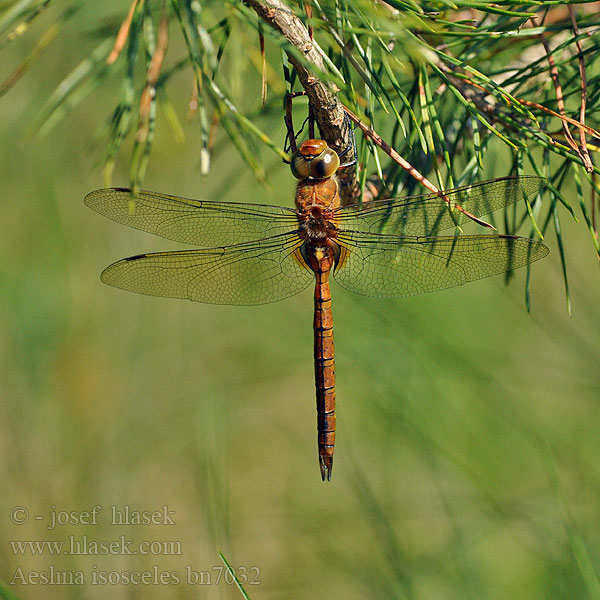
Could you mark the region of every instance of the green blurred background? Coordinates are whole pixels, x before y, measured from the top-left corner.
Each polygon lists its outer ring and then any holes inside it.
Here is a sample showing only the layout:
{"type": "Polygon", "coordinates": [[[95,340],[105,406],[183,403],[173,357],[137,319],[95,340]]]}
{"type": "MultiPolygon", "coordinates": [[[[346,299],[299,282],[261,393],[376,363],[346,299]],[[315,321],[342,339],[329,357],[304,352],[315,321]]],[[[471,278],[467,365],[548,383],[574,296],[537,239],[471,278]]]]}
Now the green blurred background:
{"type": "MultiPolygon", "coordinates": [[[[524,308],[524,270],[506,287],[501,276],[430,296],[388,301],[357,297],[333,285],[339,430],[332,483],[322,484],[318,470],[312,352],[312,291],[270,306],[223,307],[139,296],[101,285],[98,273],[114,259],[178,245],[112,223],[83,206],[82,196],[101,185],[102,130],[120,92],[108,84],[44,139],[33,136],[32,119],[59,80],[96,43],[87,34],[99,21],[98,8],[81,10],[76,22],[0,103],[2,203],[0,337],[0,575],[8,591],[20,598],[238,598],[240,593],[224,581],[217,584],[222,551],[234,567],[258,567],[260,584],[245,586],[251,598],[600,598],[598,551],[600,547],[600,377],[598,369],[598,266],[586,227],[563,217],[574,314],[568,317],[555,239],[546,239],[553,253],[532,267],[532,315],[524,308]],[[66,540],[71,535],[96,540],[179,540],[182,555],[121,556],[17,555],[10,540],[66,540]],[[143,571],[179,571],[181,585],[91,585],[91,571],[143,571]],[[109,524],[110,505],[138,510],[174,510],[176,525],[122,526],[109,524]],[[49,570],[49,564],[62,571],[84,571],[86,585],[10,585],[19,566],[25,574],[49,570]],[[100,524],[47,527],[50,510],[83,511],[102,505],[100,524]],[[186,566],[211,573],[211,584],[192,586],[184,581],[186,566]],[[26,524],[11,523],[10,509],[25,506],[31,515],[26,524]]],[[[291,205],[295,186],[285,164],[263,151],[270,189],[260,188],[225,139],[218,141],[209,178],[199,178],[199,132],[190,125],[185,143],[176,144],[160,117],[145,188],[193,197],[291,205]]],[[[20,40],[3,52],[2,79],[21,61],[31,44],[20,40]]],[[[187,74],[169,93],[182,118],[191,86],[187,74]]],[[[126,148],[113,177],[116,185],[128,184],[126,148]]],[[[277,140],[282,140],[281,116],[259,123],[277,140]]]]}

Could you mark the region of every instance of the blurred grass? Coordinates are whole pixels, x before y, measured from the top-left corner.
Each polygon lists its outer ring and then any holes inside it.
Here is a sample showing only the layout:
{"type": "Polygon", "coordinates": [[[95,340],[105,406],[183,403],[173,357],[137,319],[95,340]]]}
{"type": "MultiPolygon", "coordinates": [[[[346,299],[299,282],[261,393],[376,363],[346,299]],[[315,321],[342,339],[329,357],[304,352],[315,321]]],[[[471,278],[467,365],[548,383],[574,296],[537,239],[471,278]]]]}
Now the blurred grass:
{"type": "MultiPolygon", "coordinates": [[[[331,485],[320,482],[316,450],[310,291],[282,303],[260,307],[218,307],[132,295],[100,285],[99,271],[113,260],[143,251],[177,247],[172,243],[118,226],[84,208],[82,197],[101,184],[98,148],[89,144],[110,104],[108,89],[78,109],[45,140],[23,135],[32,114],[52,88],[54,62],[32,66],[32,72],[0,102],[3,233],[0,242],[3,301],[0,305],[0,515],[0,578],[9,583],[18,565],[26,570],[61,569],[147,570],[208,570],[221,565],[218,547],[233,566],[260,567],[260,586],[245,585],[251,598],[598,598],[600,479],[598,340],[598,268],[580,224],[564,219],[574,315],[566,316],[556,241],[547,236],[553,254],[532,268],[532,316],[526,313],[522,297],[524,270],[507,289],[500,277],[430,296],[388,302],[353,296],[333,284],[339,409],[335,469],[331,485]],[[184,556],[14,556],[8,539],[64,539],[70,534],[98,540],[119,538],[181,540],[184,556]],[[36,515],[58,510],[89,510],[95,504],[150,510],[166,505],[175,512],[175,527],[66,526],[49,532],[44,521],[13,526],[7,516],[12,506],[23,505],[36,515]]],[[[190,131],[185,144],[176,144],[160,119],[145,187],[200,198],[292,204],[293,184],[286,167],[265,153],[265,168],[272,190],[259,189],[234,149],[218,144],[210,178],[199,181],[200,132],[190,131]]],[[[239,598],[234,585],[215,586],[6,586],[20,598],[239,598]]],[[[182,77],[180,95],[170,92],[181,118],[190,83],[182,77]]],[[[281,139],[280,122],[259,123],[275,140],[281,139]]],[[[117,165],[115,185],[128,182],[127,165],[117,165]]],[[[68,47],[83,41],[73,36],[56,60],[70,62],[68,47]]],[[[5,57],[6,65],[25,48],[18,41],[5,57]]]]}

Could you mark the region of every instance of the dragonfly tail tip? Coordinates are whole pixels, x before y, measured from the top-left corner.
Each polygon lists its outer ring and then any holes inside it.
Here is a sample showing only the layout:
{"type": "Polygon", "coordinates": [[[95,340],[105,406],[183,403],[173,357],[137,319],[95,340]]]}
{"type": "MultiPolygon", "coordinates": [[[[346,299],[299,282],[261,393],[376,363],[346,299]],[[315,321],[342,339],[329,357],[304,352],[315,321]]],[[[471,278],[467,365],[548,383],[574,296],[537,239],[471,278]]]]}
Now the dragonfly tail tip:
{"type": "Polygon", "coordinates": [[[331,481],[333,460],[333,456],[321,455],[319,457],[321,475],[323,481],[331,481]]]}

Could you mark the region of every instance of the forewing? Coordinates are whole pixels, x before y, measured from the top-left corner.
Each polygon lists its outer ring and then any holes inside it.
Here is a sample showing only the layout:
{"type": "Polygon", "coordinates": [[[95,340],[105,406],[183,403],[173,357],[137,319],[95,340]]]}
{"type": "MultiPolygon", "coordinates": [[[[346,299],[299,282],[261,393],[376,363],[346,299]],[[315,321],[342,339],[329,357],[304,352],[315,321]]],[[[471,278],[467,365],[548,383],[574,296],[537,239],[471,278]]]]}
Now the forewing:
{"type": "Polygon", "coordinates": [[[211,304],[242,305],[253,305],[274,302],[294,295],[307,287],[313,278],[312,272],[301,266],[296,251],[303,241],[295,234],[286,234],[257,242],[240,244],[226,247],[146,254],[127,258],[110,265],[100,276],[104,283],[126,290],[149,295],[186,299],[211,304]]]}
{"type": "Polygon", "coordinates": [[[148,191],[139,191],[136,195],[132,195],[131,190],[124,188],[107,188],[94,191],[87,195],[84,200],[85,204],[99,213],[119,223],[169,239],[203,247],[221,246],[255,240],[285,233],[298,228],[296,213],[291,208],[264,205],[196,200],[148,191]]]}
{"type": "Polygon", "coordinates": [[[448,202],[436,194],[429,194],[362,203],[339,208],[333,215],[340,229],[395,235],[420,235],[431,236],[455,226],[456,222],[464,224],[469,221],[468,217],[456,210],[451,211],[450,205],[458,205],[476,217],[482,216],[516,202],[539,191],[544,186],[545,178],[526,176],[522,177],[509,177],[492,180],[458,188],[444,192],[448,202]]]}
{"type": "Polygon", "coordinates": [[[516,236],[496,235],[421,237],[381,236],[357,232],[348,232],[339,236],[338,241],[342,250],[334,275],[337,282],[348,290],[367,296],[390,298],[415,295],[437,291],[518,268],[548,255],[548,248],[540,242],[516,236]]]}

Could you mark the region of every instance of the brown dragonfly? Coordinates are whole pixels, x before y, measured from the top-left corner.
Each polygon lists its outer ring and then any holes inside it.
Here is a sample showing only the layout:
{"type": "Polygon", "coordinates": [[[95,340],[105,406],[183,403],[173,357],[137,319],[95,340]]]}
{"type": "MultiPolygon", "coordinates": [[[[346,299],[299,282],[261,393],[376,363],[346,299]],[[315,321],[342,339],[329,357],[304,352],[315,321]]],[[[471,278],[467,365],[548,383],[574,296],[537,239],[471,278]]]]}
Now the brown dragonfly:
{"type": "Polygon", "coordinates": [[[125,188],[100,189],[85,196],[87,206],[115,221],[175,241],[196,245],[199,249],[143,254],[121,260],[107,267],[101,275],[102,282],[123,289],[149,295],[187,299],[210,304],[255,305],[273,302],[295,295],[314,282],[314,348],[319,460],[322,480],[331,480],[335,435],[335,387],[333,329],[329,274],[344,288],[365,296],[395,298],[437,291],[515,269],[547,256],[548,248],[539,241],[511,235],[436,235],[440,231],[455,227],[464,210],[476,218],[501,208],[539,191],[546,180],[536,177],[506,177],[445,191],[442,196],[433,193],[341,206],[335,174],[339,166],[339,156],[321,140],[306,140],[291,158],[291,171],[298,180],[294,209],[279,206],[198,200],[145,191],[135,193],[125,188]]]}

